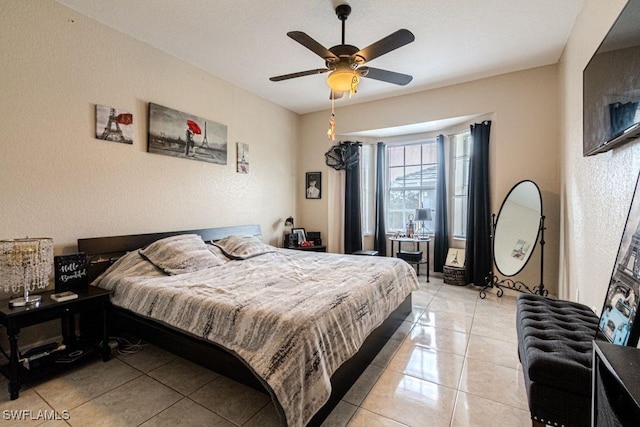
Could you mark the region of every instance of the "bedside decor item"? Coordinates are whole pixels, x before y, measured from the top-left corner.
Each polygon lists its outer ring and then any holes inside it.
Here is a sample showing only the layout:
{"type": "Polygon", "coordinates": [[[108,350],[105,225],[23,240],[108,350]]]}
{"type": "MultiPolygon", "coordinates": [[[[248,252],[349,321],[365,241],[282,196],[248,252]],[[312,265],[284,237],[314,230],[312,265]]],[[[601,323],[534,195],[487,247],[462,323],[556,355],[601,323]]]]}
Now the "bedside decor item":
{"type": "Polygon", "coordinates": [[[306,237],[305,229],[303,228],[293,228],[292,230],[292,234],[298,235],[296,247],[297,246],[298,246],[303,242],[307,240],[306,237]]]}
{"type": "Polygon", "coordinates": [[[52,299],[57,302],[62,302],[78,298],[78,294],[75,293],[70,291],[65,291],[63,292],[55,293],[50,295],[51,299],[52,299]]]}
{"type": "Polygon", "coordinates": [[[427,221],[431,221],[432,219],[431,213],[430,209],[424,208],[415,209],[417,210],[415,216],[416,220],[422,222],[418,232],[418,237],[422,239],[427,239],[427,233],[430,233],[431,231],[429,228],[425,227],[424,222],[427,221]]]}
{"type": "Polygon", "coordinates": [[[133,115],[123,110],[119,110],[115,108],[99,105],[95,105],[96,121],[96,138],[103,140],[129,144],[133,144],[133,115]]]}
{"type": "Polygon", "coordinates": [[[54,256],[54,272],[55,292],[61,292],[80,288],[84,288],[88,285],[87,274],[87,259],[84,253],[79,253],[63,256],[54,256]]]}
{"type": "Polygon", "coordinates": [[[308,240],[313,242],[314,244],[319,246],[322,245],[321,232],[315,232],[309,231],[311,232],[306,232],[306,236],[308,240]]]}
{"type": "Polygon", "coordinates": [[[294,226],[294,219],[291,215],[285,219],[284,223],[283,238],[283,247],[288,247],[290,248],[295,246],[296,244],[294,237],[295,235],[292,234],[292,229],[294,226]]]}
{"type": "Polygon", "coordinates": [[[170,156],[227,165],[227,126],[213,121],[149,102],[148,152],[170,156]]]}
{"type": "Polygon", "coordinates": [[[24,288],[24,296],[10,300],[9,307],[16,307],[32,305],[38,305],[41,300],[41,295],[29,295],[29,292],[37,288],[44,289],[49,285],[49,277],[53,260],[53,240],[49,238],[25,238],[23,239],[0,240],[0,282],[5,292],[9,291],[18,292],[20,288],[24,288]]]}
{"type": "Polygon", "coordinates": [[[237,173],[248,174],[249,172],[249,145],[243,143],[237,142],[237,173]]]}
{"type": "Polygon", "coordinates": [[[306,175],[305,185],[306,191],[305,191],[307,199],[321,199],[321,172],[307,172],[306,175]]]}

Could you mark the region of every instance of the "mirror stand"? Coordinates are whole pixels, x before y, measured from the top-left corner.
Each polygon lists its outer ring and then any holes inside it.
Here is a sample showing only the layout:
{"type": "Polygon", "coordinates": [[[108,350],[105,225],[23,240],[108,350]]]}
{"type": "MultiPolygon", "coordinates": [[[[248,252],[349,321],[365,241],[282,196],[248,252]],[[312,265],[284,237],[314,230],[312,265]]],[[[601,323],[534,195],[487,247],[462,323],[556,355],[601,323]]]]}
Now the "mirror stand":
{"type": "MultiPolygon", "coordinates": [[[[502,297],[505,289],[513,290],[524,293],[526,292],[539,295],[546,297],[549,291],[544,286],[543,282],[544,260],[544,247],[545,243],[544,236],[545,224],[544,226],[545,216],[541,214],[540,218],[539,229],[540,259],[540,284],[531,288],[522,282],[506,278],[501,280],[494,273],[492,268],[485,280],[485,285],[481,290],[479,294],[481,299],[486,298],[486,289],[497,288],[496,296],[502,297]]],[[[496,220],[496,215],[492,213],[491,226],[491,238],[493,242],[495,236],[496,220]]]]}

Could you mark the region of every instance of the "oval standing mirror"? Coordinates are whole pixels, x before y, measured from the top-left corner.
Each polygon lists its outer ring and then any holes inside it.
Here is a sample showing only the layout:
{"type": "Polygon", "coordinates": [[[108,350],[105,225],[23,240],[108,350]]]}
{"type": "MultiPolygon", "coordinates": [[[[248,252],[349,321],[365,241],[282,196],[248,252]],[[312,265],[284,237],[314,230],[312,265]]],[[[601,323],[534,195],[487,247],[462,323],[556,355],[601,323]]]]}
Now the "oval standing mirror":
{"type": "Polygon", "coordinates": [[[499,272],[503,275],[509,277],[516,275],[525,267],[532,254],[537,242],[540,229],[542,213],[542,200],[540,191],[537,185],[529,180],[524,180],[515,185],[507,195],[500,209],[495,225],[493,244],[494,262],[499,272]]]}

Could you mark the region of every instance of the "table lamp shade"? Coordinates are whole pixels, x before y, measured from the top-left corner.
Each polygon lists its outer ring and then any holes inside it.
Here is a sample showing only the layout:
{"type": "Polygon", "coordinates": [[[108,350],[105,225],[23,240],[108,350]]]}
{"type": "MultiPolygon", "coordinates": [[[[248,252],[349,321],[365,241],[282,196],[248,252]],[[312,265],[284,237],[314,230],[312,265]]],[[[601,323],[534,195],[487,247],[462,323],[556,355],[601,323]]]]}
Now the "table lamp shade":
{"type": "Polygon", "coordinates": [[[416,220],[419,221],[431,221],[432,219],[430,209],[422,208],[418,208],[420,209],[416,209],[416,220]]]}
{"type": "MultiPolygon", "coordinates": [[[[27,238],[23,239],[0,240],[0,285],[6,293],[10,291],[17,292],[24,287],[24,299],[13,304],[17,306],[29,304],[30,300],[28,293],[37,288],[44,288],[48,286],[53,260],[53,240],[49,238],[27,238]]],[[[40,299],[32,297],[31,301],[35,301],[40,299]]]]}

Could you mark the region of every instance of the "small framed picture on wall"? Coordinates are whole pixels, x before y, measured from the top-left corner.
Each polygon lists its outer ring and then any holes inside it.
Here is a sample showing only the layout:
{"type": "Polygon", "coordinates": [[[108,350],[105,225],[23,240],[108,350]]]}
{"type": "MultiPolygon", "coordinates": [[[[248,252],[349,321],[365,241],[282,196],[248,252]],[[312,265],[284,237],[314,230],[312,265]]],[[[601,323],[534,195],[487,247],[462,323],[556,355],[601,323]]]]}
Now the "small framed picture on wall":
{"type": "Polygon", "coordinates": [[[306,190],[305,191],[307,199],[321,199],[321,172],[306,172],[305,186],[306,190]]]}

